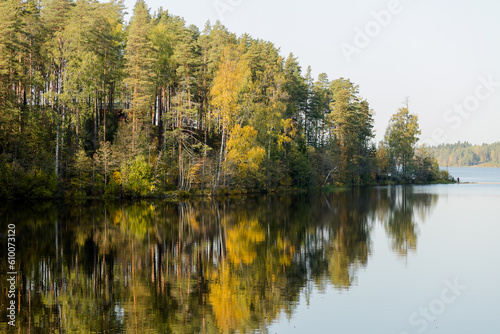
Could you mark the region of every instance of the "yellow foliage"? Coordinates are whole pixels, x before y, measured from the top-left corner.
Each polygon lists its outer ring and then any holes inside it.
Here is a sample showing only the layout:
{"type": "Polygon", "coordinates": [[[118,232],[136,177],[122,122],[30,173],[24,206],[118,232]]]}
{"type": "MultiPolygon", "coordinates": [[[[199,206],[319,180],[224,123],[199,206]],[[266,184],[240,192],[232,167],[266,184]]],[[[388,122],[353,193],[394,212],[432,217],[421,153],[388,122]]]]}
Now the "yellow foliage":
{"type": "Polygon", "coordinates": [[[200,170],[202,170],[203,164],[204,162],[201,158],[199,161],[191,165],[190,164],[189,174],[189,178],[190,180],[200,182],[201,176],[200,170]]]}
{"type": "Polygon", "coordinates": [[[251,73],[247,62],[242,55],[241,51],[229,46],[224,49],[220,65],[213,82],[213,86],[211,90],[211,103],[214,108],[213,117],[219,119],[220,117],[222,127],[230,129],[237,120],[238,113],[241,109],[240,96],[250,84],[251,80],[251,73]]]}
{"type": "Polygon", "coordinates": [[[295,136],[297,131],[293,123],[293,119],[281,119],[281,124],[283,128],[283,134],[279,135],[278,138],[278,147],[281,151],[283,148],[283,144],[286,144],[291,142],[293,137],[295,136]]]}
{"type": "Polygon", "coordinates": [[[114,171],[112,176],[113,180],[116,184],[121,185],[122,183],[122,177],[120,171],[116,171],[118,170],[114,171]]]}
{"type": "Polygon", "coordinates": [[[228,161],[236,166],[239,177],[245,177],[250,172],[256,172],[259,168],[265,157],[265,150],[259,146],[256,140],[257,136],[257,131],[251,126],[246,126],[242,128],[238,125],[236,125],[233,130],[227,144],[228,152],[228,161]]]}

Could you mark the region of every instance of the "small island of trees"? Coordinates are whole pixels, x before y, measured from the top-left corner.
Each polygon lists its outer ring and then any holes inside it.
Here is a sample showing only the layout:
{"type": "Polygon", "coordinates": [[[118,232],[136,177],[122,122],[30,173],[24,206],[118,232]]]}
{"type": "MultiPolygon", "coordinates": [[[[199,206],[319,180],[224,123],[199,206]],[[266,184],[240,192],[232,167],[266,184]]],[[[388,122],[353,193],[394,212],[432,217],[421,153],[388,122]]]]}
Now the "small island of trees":
{"type": "Polygon", "coordinates": [[[96,197],[142,197],[192,193],[197,194],[327,188],[377,184],[446,182],[451,178],[441,170],[429,149],[417,146],[420,133],[417,116],[411,113],[407,101],[390,120],[383,143],[374,144],[373,113],[367,100],[359,96],[359,86],[344,78],[330,80],[324,72],[314,79],[310,67],[304,72],[293,53],[284,59],[275,45],[245,34],[239,37],[229,31],[219,22],[206,24],[203,31],[162,9],[152,14],[143,0],[137,1],[129,24],[124,23],[124,7],[120,1],[109,2],[60,0],[26,1],[5,0],[0,3],[0,186],[0,198],[96,197]]]}

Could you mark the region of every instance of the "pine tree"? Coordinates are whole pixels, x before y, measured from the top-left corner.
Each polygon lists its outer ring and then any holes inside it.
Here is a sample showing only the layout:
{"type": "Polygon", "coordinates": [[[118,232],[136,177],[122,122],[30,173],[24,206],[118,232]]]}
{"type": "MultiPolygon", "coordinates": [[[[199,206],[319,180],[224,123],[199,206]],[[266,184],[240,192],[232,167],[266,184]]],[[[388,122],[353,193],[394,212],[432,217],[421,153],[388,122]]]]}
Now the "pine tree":
{"type": "Polygon", "coordinates": [[[297,58],[290,53],[284,64],[285,82],[286,91],[288,95],[286,113],[285,118],[292,118],[296,125],[300,135],[305,134],[305,127],[307,95],[307,88],[305,80],[301,74],[301,68],[297,58]]]}
{"type": "Polygon", "coordinates": [[[371,154],[368,149],[369,145],[369,141],[373,136],[372,132],[373,124],[373,118],[367,102],[359,98],[358,93],[358,87],[349,81],[342,78],[333,81],[330,88],[332,93],[331,112],[327,118],[336,142],[340,150],[341,166],[341,177],[345,183],[357,184],[361,183],[361,177],[366,168],[365,163],[368,163],[366,157],[371,154]]]}
{"type": "Polygon", "coordinates": [[[127,44],[125,50],[125,72],[127,75],[124,80],[124,87],[127,93],[132,115],[132,131],[131,154],[134,157],[137,153],[139,148],[138,137],[143,127],[148,124],[147,120],[150,112],[152,111],[153,100],[152,96],[154,87],[152,78],[154,78],[153,67],[154,61],[151,57],[153,50],[153,44],[149,37],[149,32],[151,28],[149,10],[143,0],[138,0],[135,5],[133,14],[128,31],[128,35],[127,44]]]}
{"type": "Polygon", "coordinates": [[[314,130],[311,136],[313,138],[312,142],[314,147],[322,147],[325,145],[326,119],[330,112],[331,94],[329,90],[330,83],[326,73],[320,73],[312,88],[311,108],[310,121],[314,123],[313,128],[314,130]]]}

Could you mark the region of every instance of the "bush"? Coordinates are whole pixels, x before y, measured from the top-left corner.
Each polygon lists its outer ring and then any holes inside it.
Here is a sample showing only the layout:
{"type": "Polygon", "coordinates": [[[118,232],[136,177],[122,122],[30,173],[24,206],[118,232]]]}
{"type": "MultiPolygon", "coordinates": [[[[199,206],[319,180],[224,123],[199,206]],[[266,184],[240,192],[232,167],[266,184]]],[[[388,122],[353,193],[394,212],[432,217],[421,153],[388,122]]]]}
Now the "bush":
{"type": "Polygon", "coordinates": [[[151,196],[155,192],[156,188],[154,180],[151,166],[147,162],[145,156],[136,156],[130,165],[125,167],[122,175],[124,188],[130,196],[139,196],[144,197],[151,196]]]}
{"type": "Polygon", "coordinates": [[[50,198],[56,196],[59,184],[58,179],[54,172],[47,172],[40,168],[35,166],[31,170],[27,171],[15,161],[11,163],[7,163],[3,160],[0,164],[0,198],[50,198]]]}
{"type": "Polygon", "coordinates": [[[37,168],[36,168],[30,172],[28,176],[29,183],[32,185],[27,197],[36,198],[50,198],[55,196],[57,191],[58,185],[58,179],[54,172],[49,174],[37,168]]]}

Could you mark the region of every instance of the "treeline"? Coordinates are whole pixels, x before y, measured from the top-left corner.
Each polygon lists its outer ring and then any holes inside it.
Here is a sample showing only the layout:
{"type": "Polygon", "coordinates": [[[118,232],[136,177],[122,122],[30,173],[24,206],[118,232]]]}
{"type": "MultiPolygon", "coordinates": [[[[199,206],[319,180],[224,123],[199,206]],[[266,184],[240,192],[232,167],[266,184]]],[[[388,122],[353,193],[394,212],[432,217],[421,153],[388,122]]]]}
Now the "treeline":
{"type": "Polygon", "coordinates": [[[314,80],[309,67],[304,75],[296,57],[291,54],[284,60],[274,44],[244,35],[237,37],[218,22],[214,25],[207,23],[202,31],[162,9],[152,15],[144,1],[137,1],[130,23],[124,24],[124,6],[119,0],[110,2],[57,0],[27,1],[1,0],[0,5],[0,184],[0,197],[105,196],[159,196],[173,190],[209,193],[255,190],[266,191],[290,187],[311,189],[329,185],[362,185],[380,181],[429,182],[443,177],[429,151],[424,151],[415,159],[414,154],[419,132],[417,119],[405,106],[392,118],[385,141],[377,148],[373,142],[373,117],[367,101],[359,96],[358,86],[344,78],[330,81],[325,73],[314,80]]]}
{"type": "Polygon", "coordinates": [[[460,142],[453,144],[442,144],[431,148],[431,150],[438,160],[439,164],[443,166],[454,167],[481,166],[500,167],[500,142],[491,144],[473,145],[467,142],[460,142]]]}

